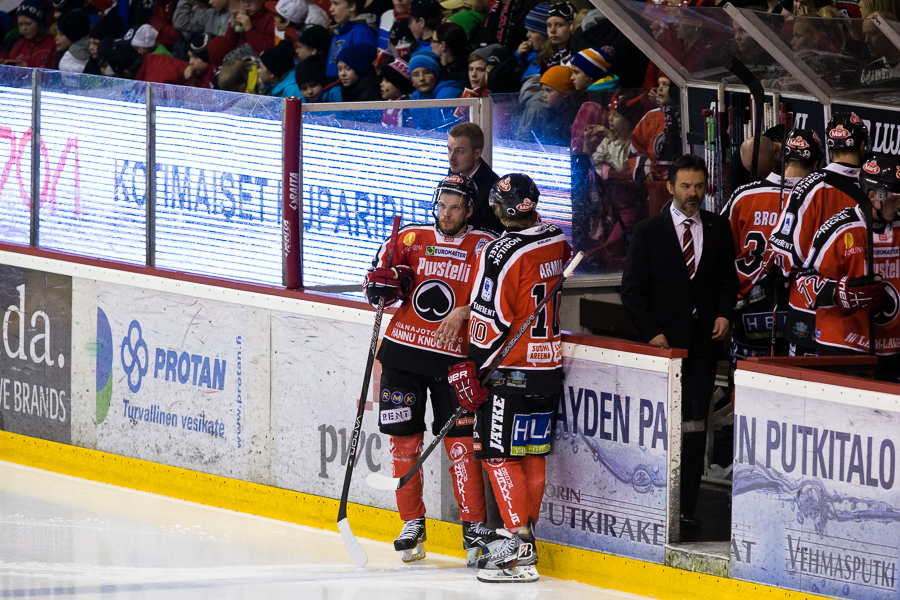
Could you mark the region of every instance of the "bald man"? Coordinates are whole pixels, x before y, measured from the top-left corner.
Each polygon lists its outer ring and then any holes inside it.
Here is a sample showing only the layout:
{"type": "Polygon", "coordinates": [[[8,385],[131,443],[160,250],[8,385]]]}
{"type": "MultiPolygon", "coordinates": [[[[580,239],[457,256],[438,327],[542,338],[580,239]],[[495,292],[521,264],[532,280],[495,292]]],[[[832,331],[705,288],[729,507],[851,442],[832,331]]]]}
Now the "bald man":
{"type": "MultiPolygon", "coordinates": [[[[762,135],[759,146],[757,170],[756,180],[763,180],[771,173],[780,173],[780,162],[779,158],[782,147],[781,141],[774,141],[768,137],[762,135]]],[[[754,137],[750,137],[742,142],[740,151],[742,163],[747,172],[751,172],[754,142],[754,137]]]]}
{"type": "Polygon", "coordinates": [[[882,87],[887,86],[894,87],[900,85],[900,50],[891,43],[878,28],[872,18],[877,15],[886,21],[898,21],[897,17],[893,13],[886,11],[875,11],[867,16],[863,24],[863,31],[865,43],[873,60],[861,70],[860,81],[861,85],[869,87],[877,86],[882,87]]]}

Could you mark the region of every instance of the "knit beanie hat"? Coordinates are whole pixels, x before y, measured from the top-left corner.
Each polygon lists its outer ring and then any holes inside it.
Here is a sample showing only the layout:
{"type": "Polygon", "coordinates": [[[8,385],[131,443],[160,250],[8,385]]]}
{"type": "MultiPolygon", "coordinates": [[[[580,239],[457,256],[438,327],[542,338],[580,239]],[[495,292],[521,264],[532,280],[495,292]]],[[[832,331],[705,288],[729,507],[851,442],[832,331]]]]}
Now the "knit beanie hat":
{"type": "Polygon", "coordinates": [[[615,92],[611,98],[608,107],[610,110],[614,110],[626,119],[634,126],[644,114],[644,107],[643,102],[645,98],[645,94],[639,94],[620,92],[615,92]]]}
{"type": "Polygon", "coordinates": [[[88,36],[91,30],[90,17],[83,10],[77,9],[62,14],[57,23],[57,27],[60,32],[73,43],[78,41],[88,36]]]}
{"type": "Polygon", "coordinates": [[[104,43],[98,49],[98,55],[105,60],[114,71],[119,72],[124,71],[134,65],[140,57],[129,41],[122,39],[112,42],[108,47],[108,51],[104,54],[104,43]]]}
{"type": "Polygon", "coordinates": [[[225,36],[216,36],[209,40],[206,48],[209,58],[210,64],[220,67],[224,62],[226,56],[233,48],[232,42],[225,36]]]}
{"type": "Polygon", "coordinates": [[[295,79],[298,87],[308,82],[313,82],[318,83],[324,86],[327,82],[326,67],[326,58],[323,56],[314,55],[298,63],[295,68],[295,79]]]}
{"type": "Polygon", "coordinates": [[[560,92],[567,93],[571,92],[575,90],[574,85],[571,80],[572,71],[570,67],[557,65],[548,69],[540,79],[540,83],[548,85],[552,88],[560,92]]]}
{"type": "Polygon", "coordinates": [[[439,0],[411,0],[409,12],[410,16],[417,19],[420,18],[426,19],[441,18],[443,11],[439,0]]]}
{"type": "Polygon", "coordinates": [[[571,61],[571,65],[577,67],[582,71],[593,81],[600,79],[606,76],[610,67],[610,55],[603,49],[597,50],[590,48],[575,54],[571,61]]]}
{"type": "Polygon", "coordinates": [[[423,51],[425,50],[414,53],[409,62],[409,70],[411,74],[416,68],[423,67],[432,71],[437,76],[440,71],[440,61],[437,55],[430,51],[423,51]]]}
{"type": "Polygon", "coordinates": [[[192,54],[202,61],[209,63],[210,59],[208,49],[209,43],[212,39],[211,35],[207,33],[194,33],[190,40],[189,49],[192,54]]]}
{"type": "Polygon", "coordinates": [[[266,68],[278,78],[280,78],[289,71],[294,68],[295,64],[293,58],[294,52],[292,43],[287,40],[282,40],[278,45],[267,49],[260,54],[260,61],[266,68]]]}
{"type": "Polygon", "coordinates": [[[123,20],[118,14],[110,13],[100,19],[94,27],[89,31],[89,37],[98,40],[102,40],[108,37],[117,38],[121,35],[125,25],[123,20]]]}
{"type": "Polygon", "coordinates": [[[337,59],[339,62],[343,62],[355,72],[361,78],[371,67],[377,55],[377,49],[374,45],[362,43],[360,44],[351,44],[343,47],[339,53],[337,59]]]}
{"type": "Polygon", "coordinates": [[[398,88],[403,95],[412,93],[415,89],[412,85],[409,66],[407,62],[396,57],[393,62],[387,64],[381,69],[381,77],[391,83],[398,88]]]}
{"type": "Polygon", "coordinates": [[[131,39],[132,45],[136,47],[155,47],[157,38],[159,32],[155,28],[148,24],[144,24],[139,27],[131,39]]]}
{"type": "Polygon", "coordinates": [[[21,17],[24,16],[36,22],[40,25],[47,25],[46,15],[47,7],[42,0],[23,0],[16,10],[17,17],[21,17]]]}
{"type": "Polygon", "coordinates": [[[297,36],[297,41],[309,47],[317,50],[319,54],[328,54],[331,46],[332,38],[332,34],[324,27],[320,25],[310,25],[300,30],[297,36]]]}
{"type": "Polygon", "coordinates": [[[575,13],[576,11],[574,5],[569,2],[560,2],[551,6],[548,13],[548,17],[558,17],[570,22],[574,20],[575,13]]]}
{"type": "Polygon", "coordinates": [[[537,5],[526,15],[525,22],[525,28],[530,31],[545,35],[547,34],[547,19],[549,15],[550,7],[549,3],[542,2],[537,5]]]}

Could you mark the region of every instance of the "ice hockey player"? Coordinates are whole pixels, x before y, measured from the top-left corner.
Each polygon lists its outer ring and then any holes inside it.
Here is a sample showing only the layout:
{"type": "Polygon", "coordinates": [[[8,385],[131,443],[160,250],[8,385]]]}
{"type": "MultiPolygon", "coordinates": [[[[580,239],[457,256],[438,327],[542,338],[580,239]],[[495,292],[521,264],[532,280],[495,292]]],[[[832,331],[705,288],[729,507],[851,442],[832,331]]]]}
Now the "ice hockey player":
{"type": "MultiPolygon", "coordinates": [[[[722,213],[730,219],[735,246],[735,264],[740,286],[738,292],[735,321],[732,330],[732,368],[736,361],[752,356],[764,356],[770,353],[773,314],[778,298],[783,295],[784,286],[774,272],[765,273],[765,259],[769,238],[791,191],[800,180],[813,172],[822,160],[821,140],[812,130],[794,129],[789,134],[783,147],[784,178],[777,172],[771,172],[764,180],[750,183],[736,189],[722,213]]],[[[783,322],[787,311],[779,311],[778,322],[783,322]]],[[[775,171],[780,171],[782,165],[778,164],[775,171]]]]}
{"type": "MultiPolygon", "coordinates": [[[[384,297],[386,306],[403,301],[390,323],[377,357],[382,366],[379,415],[380,432],[390,435],[393,476],[404,476],[417,460],[422,449],[425,427],[426,395],[430,392],[434,421],[432,426],[435,433],[448,421],[459,405],[447,380],[448,367],[466,356],[467,344],[464,324],[468,300],[476,274],[477,252],[495,237],[491,234],[473,229],[465,221],[472,213],[477,191],[471,179],[451,174],[436,186],[433,198],[434,225],[408,225],[400,230],[392,268],[386,268],[387,241],[380,249],[366,278],[365,291],[369,303],[377,304],[379,297],[384,297]]],[[[487,520],[481,463],[473,455],[472,415],[459,418],[443,441],[452,463],[450,470],[463,527],[463,544],[473,563],[490,542],[502,536],[482,524],[487,520]]],[[[405,563],[424,558],[425,524],[421,472],[396,493],[399,514],[405,525],[393,545],[405,563]]]]}
{"type": "Polygon", "coordinates": [[[862,120],[854,113],[836,112],[826,125],[826,141],[832,162],[799,182],[794,188],[770,238],[770,245],[775,263],[790,280],[788,315],[785,327],[785,339],[788,343],[788,354],[798,356],[815,353],[814,331],[815,327],[815,310],[810,307],[811,299],[804,294],[806,288],[797,285],[797,280],[802,274],[815,234],[825,221],[842,210],[857,205],[865,200],[859,184],[859,170],[868,142],[868,131],[862,120]]]}
{"type": "Polygon", "coordinates": [[[816,323],[815,340],[819,355],[867,353],[870,345],[869,312],[875,310],[875,345],[878,362],[876,378],[900,383],[900,321],[898,317],[900,276],[900,160],[892,155],[876,154],[868,156],[861,170],[860,182],[871,204],[846,208],[826,221],[814,238],[809,264],[826,282],[815,291],[816,323]],[[866,255],[869,242],[865,211],[871,212],[873,239],[873,273],[867,272],[866,255]]]}
{"type": "Polygon", "coordinates": [[[485,462],[506,530],[513,536],[490,543],[491,552],[478,560],[480,582],[529,582],[538,580],[534,527],[539,515],[545,480],[545,456],[550,452],[552,419],[559,401],[562,384],[560,324],[558,318],[560,294],[551,299],[491,377],[486,389],[479,381],[477,372],[487,368],[512,336],[516,334],[559,277],[572,251],[562,230],[555,225],[541,223],[536,208],[540,192],[531,178],[520,173],[502,176],[493,187],[488,201],[506,230],[500,238],[486,245],[480,256],[470,304],[468,360],[451,367],[449,379],[462,406],[475,413],[474,441],[475,455],[485,462]]]}

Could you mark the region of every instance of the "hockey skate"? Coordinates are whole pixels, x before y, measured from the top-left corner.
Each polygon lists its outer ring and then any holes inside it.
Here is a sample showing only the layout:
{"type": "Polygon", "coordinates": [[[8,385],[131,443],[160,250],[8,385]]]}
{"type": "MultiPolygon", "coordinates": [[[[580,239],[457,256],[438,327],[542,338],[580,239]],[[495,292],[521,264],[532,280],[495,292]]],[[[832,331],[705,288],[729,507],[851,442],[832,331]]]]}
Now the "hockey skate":
{"type": "Polygon", "coordinates": [[[502,530],[495,530],[486,526],[481,522],[462,522],[463,536],[463,546],[467,554],[467,567],[475,567],[479,557],[489,552],[489,543],[506,539],[512,535],[504,529],[502,530]]]}
{"type": "Polygon", "coordinates": [[[481,557],[477,562],[479,570],[477,578],[481,582],[500,583],[524,583],[537,581],[539,577],[536,567],[538,560],[533,532],[530,528],[524,527],[510,538],[489,543],[489,553],[481,557]]]}
{"type": "Polygon", "coordinates": [[[394,542],[394,547],[396,551],[400,552],[402,561],[407,563],[423,559],[425,558],[424,543],[426,539],[425,521],[424,516],[416,519],[405,521],[402,530],[398,537],[394,542]]]}

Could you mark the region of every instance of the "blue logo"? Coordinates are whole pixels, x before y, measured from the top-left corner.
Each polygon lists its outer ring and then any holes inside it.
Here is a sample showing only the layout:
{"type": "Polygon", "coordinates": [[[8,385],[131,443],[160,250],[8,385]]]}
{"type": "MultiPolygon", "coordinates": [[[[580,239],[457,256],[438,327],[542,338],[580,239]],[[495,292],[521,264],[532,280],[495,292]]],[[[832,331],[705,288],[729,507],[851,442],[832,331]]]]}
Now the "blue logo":
{"type": "Polygon", "coordinates": [[[142,338],[142,332],[140,324],[137,320],[132,320],[129,326],[128,335],[123,339],[120,352],[122,365],[127,377],[128,386],[132,393],[136,393],[140,390],[142,379],[147,373],[149,365],[149,354],[147,344],[142,338]],[[137,339],[132,342],[133,332],[137,330],[137,339]],[[136,382],[132,383],[132,374],[136,374],[136,382]],[[128,352],[128,360],[126,363],[126,348],[128,352]]]}
{"type": "Polygon", "coordinates": [[[785,219],[784,224],[781,230],[780,229],[780,234],[785,235],[789,234],[794,221],[794,215],[790,213],[785,213],[785,219]]]}

